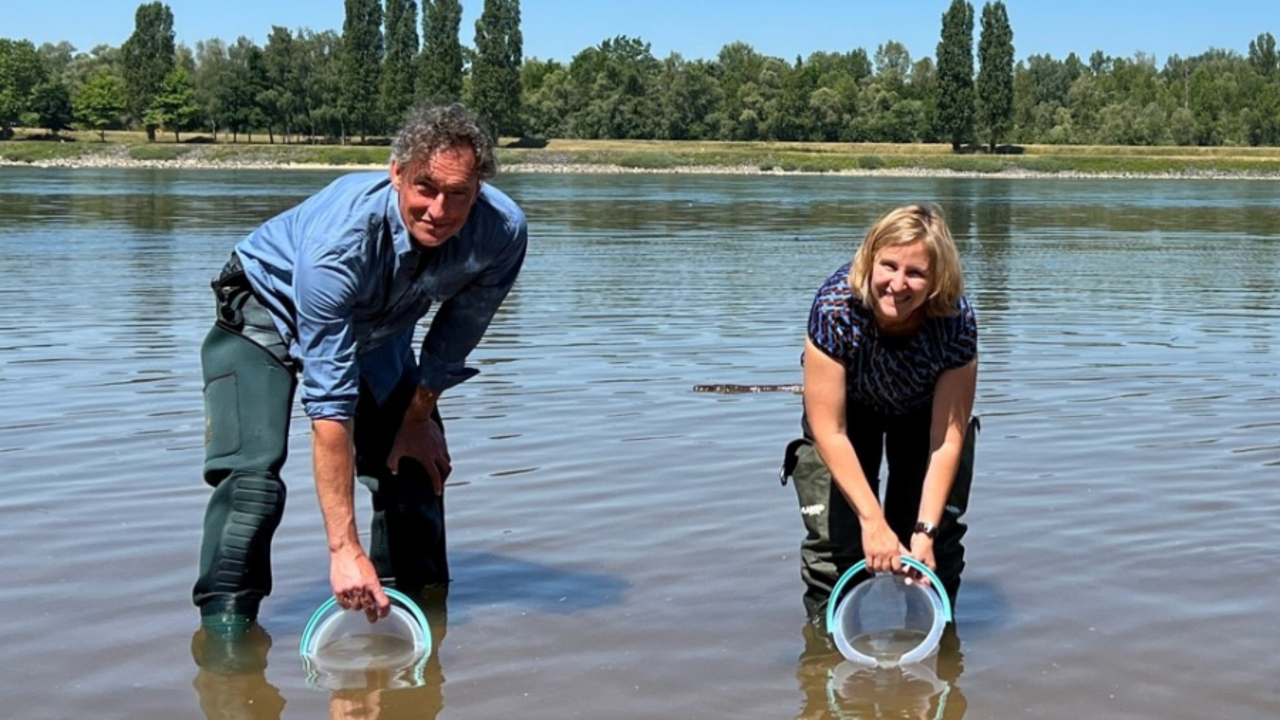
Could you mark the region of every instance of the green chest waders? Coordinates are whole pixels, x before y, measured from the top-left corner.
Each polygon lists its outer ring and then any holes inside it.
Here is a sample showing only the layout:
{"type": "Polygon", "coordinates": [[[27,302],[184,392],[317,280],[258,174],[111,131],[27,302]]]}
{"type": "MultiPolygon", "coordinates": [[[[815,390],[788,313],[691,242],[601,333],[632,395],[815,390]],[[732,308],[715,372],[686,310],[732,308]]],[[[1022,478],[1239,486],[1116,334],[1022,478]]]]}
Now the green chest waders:
{"type": "Polygon", "coordinates": [[[199,575],[193,590],[193,600],[201,609],[203,622],[210,627],[247,625],[256,618],[260,599],[271,593],[270,543],[283,513],[287,491],[279,475],[286,458],[291,409],[297,378],[268,312],[254,299],[247,281],[234,258],[214,284],[218,316],[201,349],[206,424],[204,478],[214,489],[205,513],[199,575]]]}
{"type": "MultiPolygon", "coordinates": [[[[780,477],[783,484],[793,481],[806,534],[800,547],[801,577],[807,587],[803,602],[811,619],[823,616],[832,588],[845,571],[864,558],[858,516],[837,486],[810,440],[802,438],[792,441],[785,450],[780,477]]],[[[907,429],[908,443],[895,438],[880,439],[878,430],[867,439],[851,437],[872,490],[879,496],[880,442],[888,449],[890,479],[886,486],[884,509],[887,521],[906,547],[910,547],[910,537],[917,515],[920,495],[928,449],[928,412],[917,421],[907,421],[921,427],[907,429]]],[[[941,580],[951,603],[955,603],[965,562],[963,540],[968,526],[962,519],[967,509],[972,481],[976,439],[980,428],[977,417],[970,419],[959,464],[934,545],[936,573],[941,580]]]]}

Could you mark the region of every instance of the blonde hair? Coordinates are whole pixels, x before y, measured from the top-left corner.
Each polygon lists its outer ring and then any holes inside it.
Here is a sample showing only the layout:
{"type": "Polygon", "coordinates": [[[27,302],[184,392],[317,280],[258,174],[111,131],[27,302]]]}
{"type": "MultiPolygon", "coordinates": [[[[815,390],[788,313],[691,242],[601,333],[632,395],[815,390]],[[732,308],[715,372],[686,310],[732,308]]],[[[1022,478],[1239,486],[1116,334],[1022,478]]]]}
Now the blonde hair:
{"type": "Polygon", "coordinates": [[[853,258],[849,278],[850,287],[863,301],[872,297],[871,277],[875,259],[884,248],[923,242],[930,258],[930,291],[924,308],[927,317],[954,316],[958,311],[958,302],[964,291],[964,281],[959,256],[943,212],[940,207],[932,203],[920,203],[899,207],[880,217],[869,229],[863,242],[853,258]]]}

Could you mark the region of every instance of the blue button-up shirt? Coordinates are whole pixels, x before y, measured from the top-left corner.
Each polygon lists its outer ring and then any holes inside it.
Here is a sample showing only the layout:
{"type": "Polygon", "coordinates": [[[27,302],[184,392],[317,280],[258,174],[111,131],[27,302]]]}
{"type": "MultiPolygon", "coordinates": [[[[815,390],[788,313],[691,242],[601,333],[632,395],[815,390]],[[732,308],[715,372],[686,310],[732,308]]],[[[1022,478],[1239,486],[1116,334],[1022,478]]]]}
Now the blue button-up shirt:
{"type": "Polygon", "coordinates": [[[386,171],[344,175],[304,202],[264,223],[235,248],[255,294],[271,313],[292,357],[301,364],[300,396],[310,418],[352,419],[362,379],[382,402],[406,373],[417,369],[420,384],[440,392],[478,373],[465,367],[465,359],[476,346],[517,277],[527,248],[527,225],[522,211],[507,195],[484,183],[468,218],[459,233],[437,248],[421,249],[412,242],[399,211],[398,196],[386,171]],[[415,360],[412,344],[415,325],[436,302],[441,302],[415,360]]]}

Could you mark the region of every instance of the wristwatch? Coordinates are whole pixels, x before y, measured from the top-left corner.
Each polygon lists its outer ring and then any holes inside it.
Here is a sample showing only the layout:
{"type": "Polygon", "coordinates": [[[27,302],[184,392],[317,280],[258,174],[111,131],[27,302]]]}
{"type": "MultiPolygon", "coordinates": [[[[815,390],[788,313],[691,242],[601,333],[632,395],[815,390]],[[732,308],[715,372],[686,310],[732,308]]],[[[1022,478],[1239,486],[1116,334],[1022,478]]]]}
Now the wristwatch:
{"type": "Polygon", "coordinates": [[[915,525],[913,530],[913,534],[923,534],[931,539],[936,539],[938,531],[938,528],[934,524],[922,521],[918,521],[915,525]]]}

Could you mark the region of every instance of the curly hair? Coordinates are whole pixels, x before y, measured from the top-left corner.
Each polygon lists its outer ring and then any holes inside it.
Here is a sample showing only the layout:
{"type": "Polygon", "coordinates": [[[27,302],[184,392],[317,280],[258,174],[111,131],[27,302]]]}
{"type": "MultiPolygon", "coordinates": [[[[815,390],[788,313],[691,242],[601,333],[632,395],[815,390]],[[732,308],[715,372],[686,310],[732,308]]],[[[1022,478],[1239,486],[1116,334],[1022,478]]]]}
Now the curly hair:
{"type": "Polygon", "coordinates": [[[849,284],[861,298],[872,298],[871,277],[876,256],[887,247],[923,242],[930,258],[930,291],[925,307],[926,315],[933,317],[954,316],[958,311],[958,302],[964,291],[964,282],[959,255],[942,209],[934,203],[918,203],[897,208],[886,213],[873,224],[853,259],[849,277],[849,284]]]}
{"type": "Polygon", "coordinates": [[[486,180],[496,175],[498,169],[493,140],[474,117],[461,104],[423,104],[411,108],[397,131],[391,146],[391,158],[402,168],[428,159],[440,151],[467,145],[474,150],[476,158],[476,172],[480,180],[486,180]]]}

